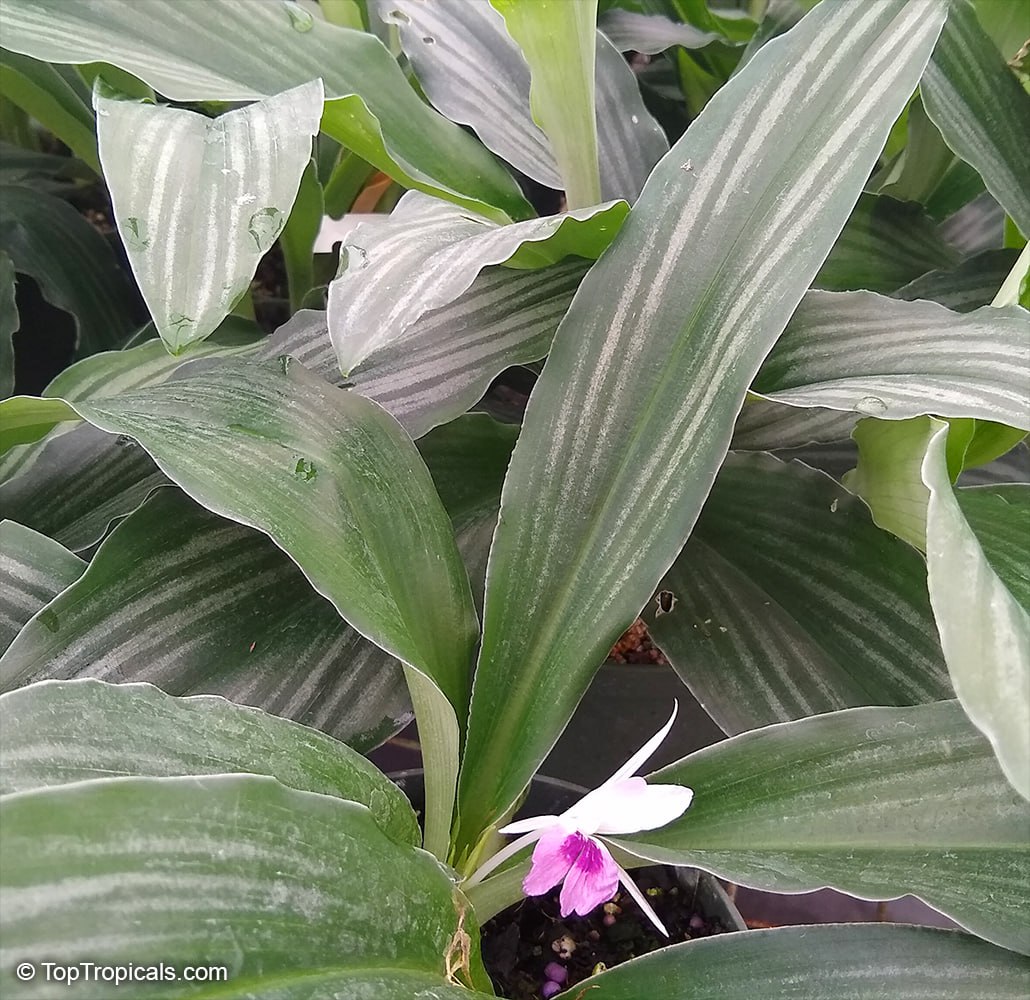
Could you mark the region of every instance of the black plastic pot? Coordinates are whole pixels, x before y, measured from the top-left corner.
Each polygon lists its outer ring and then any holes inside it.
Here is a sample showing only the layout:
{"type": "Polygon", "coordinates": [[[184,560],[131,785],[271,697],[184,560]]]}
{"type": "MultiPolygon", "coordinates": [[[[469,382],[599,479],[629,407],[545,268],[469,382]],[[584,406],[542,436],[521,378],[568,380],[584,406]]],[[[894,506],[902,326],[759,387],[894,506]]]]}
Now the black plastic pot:
{"type": "Polygon", "coordinates": [[[650,771],[726,738],[670,666],[625,664],[608,661],[600,668],[572,719],[543,765],[542,770],[579,785],[595,787],[612,774],[627,757],[654,735],[668,719],[674,700],[679,702],[679,711],[672,731],[645,768],[650,771]]]}
{"type": "MultiPolygon", "coordinates": [[[[718,879],[706,872],[689,868],[670,868],[681,885],[690,893],[695,905],[706,917],[717,919],[726,927],[735,930],[746,930],[746,924],[718,879]]],[[[586,793],[587,789],[564,780],[538,775],[532,782],[527,796],[514,818],[562,813],[586,793]]],[[[389,776],[405,794],[419,815],[424,807],[423,769],[411,769],[394,773],[389,776]]]]}

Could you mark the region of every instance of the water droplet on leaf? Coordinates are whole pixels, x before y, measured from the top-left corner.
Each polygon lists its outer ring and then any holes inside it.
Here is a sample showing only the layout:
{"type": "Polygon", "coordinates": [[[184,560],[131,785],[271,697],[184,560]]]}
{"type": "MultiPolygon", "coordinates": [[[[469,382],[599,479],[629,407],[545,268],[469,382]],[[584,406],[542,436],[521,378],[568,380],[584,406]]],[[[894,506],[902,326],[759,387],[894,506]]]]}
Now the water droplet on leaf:
{"type": "Polygon", "coordinates": [[[283,5],[287,12],[291,27],[295,30],[301,33],[309,32],[313,27],[314,19],[311,13],[290,0],[283,0],[283,5]]]}
{"type": "Polygon", "coordinates": [[[303,481],[308,482],[314,480],[317,476],[317,470],[315,466],[311,461],[301,458],[297,462],[294,472],[295,476],[303,481]]]}
{"type": "Polygon", "coordinates": [[[435,44],[435,38],[431,36],[424,36],[422,39],[423,43],[431,45],[431,44],[435,44]]]}
{"type": "Polygon", "coordinates": [[[887,403],[878,397],[872,396],[865,396],[856,405],[855,409],[859,412],[875,416],[880,415],[886,412],[888,408],[887,403]]]}
{"type": "Polygon", "coordinates": [[[248,229],[259,251],[263,252],[270,248],[279,234],[284,224],[283,214],[276,207],[266,207],[253,214],[248,222],[248,229]]]}
{"type": "Polygon", "coordinates": [[[402,11],[395,8],[384,17],[384,20],[407,24],[410,23],[410,17],[402,11]]]}
{"type": "Polygon", "coordinates": [[[354,245],[342,245],[340,251],[340,260],[338,274],[342,274],[345,271],[352,268],[362,269],[368,266],[369,260],[368,253],[364,248],[354,245]]]}

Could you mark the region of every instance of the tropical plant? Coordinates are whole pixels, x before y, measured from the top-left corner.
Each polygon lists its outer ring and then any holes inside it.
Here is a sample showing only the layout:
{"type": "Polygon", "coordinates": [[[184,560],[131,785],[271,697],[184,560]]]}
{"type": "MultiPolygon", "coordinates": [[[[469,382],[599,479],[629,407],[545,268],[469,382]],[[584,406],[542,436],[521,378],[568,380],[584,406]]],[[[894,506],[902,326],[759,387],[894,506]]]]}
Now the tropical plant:
{"type": "Polygon", "coordinates": [[[912,893],[960,924],[963,932],[878,924],[752,931],[675,944],[577,984],[579,998],[1022,996],[1030,972],[1030,488],[1028,474],[1030,143],[1025,6],[988,0],[783,0],[712,4],[699,0],[211,0],[0,0],[0,271],[2,638],[3,993],[11,997],[112,995],[98,968],[128,969],[138,996],[469,999],[494,994],[480,955],[479,926],[523,895],[564,880],[563,909],[586,911],[642,864],[694,866],[747,886],[788,893],[828,886],[871,900],[912,893]],[[633,776],[661,733],[607,784],[562,816],[512,820],[525,792],[614,642],[640,613],[681,678],[729,737],[642,780],[633,776]],[[426,771],[424,815],[366,757],[415,713],[426,771]],[[343,236],[336,276],[315,243],[324,220],[380,207],[343,236]],[[496,377],[515,371],[533,383],[523,418],[501,407],[496,377]],[[255,300],[253,277],[261,260],[281,262],[279,301],[255,300]],[[198,985],[173,978],[186,963],[227,967],[230,981],[198,985]],[[109,241],[76,210],[98,193],[118,236],[109,241]],[[75,328],[63,347],[47,326],[64,314],[75,328]],[[53,380],[31,383],[42,354],[53,380]]]}

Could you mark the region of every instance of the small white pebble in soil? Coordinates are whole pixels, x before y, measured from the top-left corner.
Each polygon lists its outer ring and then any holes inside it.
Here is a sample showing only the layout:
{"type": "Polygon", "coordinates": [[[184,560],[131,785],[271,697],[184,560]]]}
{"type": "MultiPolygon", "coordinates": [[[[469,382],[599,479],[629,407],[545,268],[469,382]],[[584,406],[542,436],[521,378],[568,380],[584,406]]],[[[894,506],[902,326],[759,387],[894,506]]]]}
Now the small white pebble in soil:
{"type": "Polygon", "coordinates": [[[571,957],[576,948],[576,943],[572,937],[568,935],[564,935],[551,943],[552,950],[562,958],[567,959],[571,957]]]}

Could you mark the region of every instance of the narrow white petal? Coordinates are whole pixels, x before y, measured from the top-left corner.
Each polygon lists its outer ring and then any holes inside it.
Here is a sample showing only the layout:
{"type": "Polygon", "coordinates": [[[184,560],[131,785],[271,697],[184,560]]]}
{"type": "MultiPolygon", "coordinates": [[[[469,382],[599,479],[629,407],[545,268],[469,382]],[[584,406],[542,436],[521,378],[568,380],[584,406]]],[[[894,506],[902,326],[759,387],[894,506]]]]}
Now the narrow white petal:
{"type": "Polygon", "coordinates": [[[602,785],[596,790],[598,791],[624,780],[634,775],[655,752],[667,736],[673,725],[678,712],[678,701],[674,701],[674,706],[668,722],[632,756],[602,785]]]}
{"type": "Polygon", "coordinates": [[[681,816],[691,804],[694,792],[688,787],[668,784],[649,785],[641,778],[632,778],[612,786],[607,792],[605,800],[606,810],[595,831],[601,834],[625,834],[660,828],[681,816]]]}
{"type": "Polygon", "coordinates": [[[478,883],[507,860],[529,845],[540,839],[547,826],[530,832],[508,844],[490,858],[474,873],[465,881],[464,887],[470,887],[478,883]]]}
{"type": "Polygon", "coordinates": [[[669,937],[668,932],[663,924],[627,872],[616,863],[619,873],[620,882],[656,927],[665,937],[669,937]]]}
{"type": "Polygon", "coordinates": [[[556,825],[560,822],[560,817],[553,815],[541,815],[520,820],[507,825],[498,831],[501,835],[514,835],[541,829],[556,825]]]}

